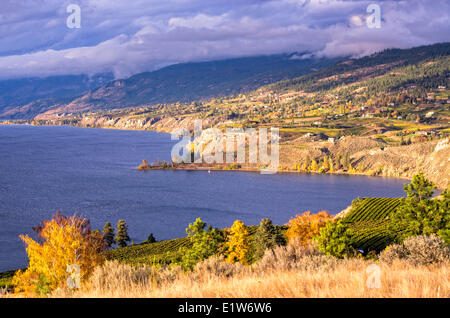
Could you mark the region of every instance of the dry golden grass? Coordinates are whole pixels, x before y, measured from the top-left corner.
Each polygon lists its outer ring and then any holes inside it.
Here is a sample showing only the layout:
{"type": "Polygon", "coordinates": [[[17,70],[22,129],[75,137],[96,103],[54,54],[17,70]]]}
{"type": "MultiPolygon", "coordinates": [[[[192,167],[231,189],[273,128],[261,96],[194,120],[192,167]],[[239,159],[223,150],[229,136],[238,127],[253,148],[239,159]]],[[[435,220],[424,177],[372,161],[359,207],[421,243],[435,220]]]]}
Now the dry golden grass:
{"type": "Polygon", "coordinates": [[[278,270],[271,268],[266,270],[226,264],[216,259],[208,260],[209,264],[203,264],[192,273],[186,274],[176,269],[166,269],[153,275],[151,268],[133,268],[127,265],[110,262],[95,272],[90,283],[82,289],[71,294],[61,291],[54,292],[53,297],[165,297],[172,298],[179,297],[183,298],[198,297],[253,297],[257,298],[274,297],[358,297],[399,297],[403,298],[416,297],[420,298],[437,297],[450,297],[450,264],[447,262],[430,266],[415,266],[398,261],[390,265],[379,264],[381,270],[380,280],[381,288],[368,288],[366,284],[370,274],[365,272],[371,262],[359,259],[342,260],[332,265],[314,268],[294,268],[278,270]],[[204,270],[209,267],[214,270],[204,270]]]}
{"type": "MultiPolygon", "coordinates": [[[[149,266],[135,267],[115,261],[108,261],[102,266],[97,267],[87,283],[79,290],[67,290],[60,289],[53,292],[49,297],[72,297],[83,298],[87,297],[138,298],[144,297],[165,298],[248,298],[291,297],[324,298],[373,298],[377,297],[390,298],[450,298],[450,260],[447,253],[443,258],[433,258],[434,263],[426,265],[422,262],[413,262],[408,258],[401,259],[391,255],[387,258],[389,262],[381,261],[376,263],[360,258],[339,259],[321,254],[315,246],[301,246],[289,245],[277,247],[273,250],[267,250],[263,258],[252,266],[245,266],[238,263],[232,264],[223,261],[223,257],[212,257],[197,264],[193,272],[185,273],[178,267],[157,268],[149,266]],[[379,288],[369,288],[368,283],[376,272],[379,272],[379,288]]],[[[7,294],[2,297],[16,297],[21,295],[7,294]]]]}

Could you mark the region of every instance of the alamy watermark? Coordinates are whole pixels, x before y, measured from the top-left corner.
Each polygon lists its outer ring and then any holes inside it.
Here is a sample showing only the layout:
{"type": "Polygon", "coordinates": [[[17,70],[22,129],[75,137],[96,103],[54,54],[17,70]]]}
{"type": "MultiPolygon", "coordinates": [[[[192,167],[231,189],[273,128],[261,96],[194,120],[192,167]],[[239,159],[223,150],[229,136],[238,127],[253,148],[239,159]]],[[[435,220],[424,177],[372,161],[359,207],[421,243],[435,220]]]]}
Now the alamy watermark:
{"type": "Polygon", "coordinates": [[[79,5],[75,4],[69,4],[66,9],[66,12],[71,14],[67,17],[66,23],[67,27],[72,29],[75,28],[81,28],[81,9],[79,5]]]}
{"type": "Polygon", "coordinates": [[[366,280],[366,287],[371,289],[376,288],[381,288],[381,270],[379,265],[375,264],[370,264],[366,269],[366,275],[367,273],[368,277],[366,280]]]}
{"type": "Polygon", "coordinates": [[[81,275],[80,266],[75,264],[69,264],[71,265],[67,265],[66,271],[69,275],[67,279],[67,285],[69,289],[79,289],[81,286],[81,275]]]}
{"type": "Polygon", "coordinates": [[[171,153],[172,161],[177,164],[184,163],[210,164],[215,163],[220,164],[225,162],[229,164],[259,164],[261,173],[264,174],[272,174],[278,172],[279,162],[279,128],[270,128],[270,137],[267,128],[227,128],[224,133],[220,129],[214,128],[202,129],[202,121],[197,119],[194,123],[193,139],[189,130],[182,128],[178,128],[173,131],[171,135],[172,140],[181,140],[173,146],[171,153]]]}
{"type": "Polygon", "coordinates": [[[366,18],[366,23],[367,27],[371,29],[376,28],[381,28],[381,9],[379,5],[377,4],[371,4],[367,6],[366,12],[371,14],[366,18]]]}

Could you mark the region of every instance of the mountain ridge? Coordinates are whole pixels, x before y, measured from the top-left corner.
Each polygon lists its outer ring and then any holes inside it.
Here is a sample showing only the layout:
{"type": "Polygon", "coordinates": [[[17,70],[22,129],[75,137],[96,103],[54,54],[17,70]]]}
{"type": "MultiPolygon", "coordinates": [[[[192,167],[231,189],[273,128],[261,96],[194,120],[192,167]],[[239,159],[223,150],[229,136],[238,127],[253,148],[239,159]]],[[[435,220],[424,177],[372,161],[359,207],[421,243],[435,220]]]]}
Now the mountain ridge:
{"type": "Polygon", "coordinates": [[[220,96],[226,96],[253,90],[264,85],[291,78],[308,73],[342,60],[341,58],[327,59],[323,58],[299,59],[294,59],[292,54],[247,57],[204,62],[174,64],[152,72],[139,73],[125,79],[112,80],[91,89],[68,96],[64,95],[65,99],[37,98],[29,100],[25,103],[17,103],[8,107],[3,106],[3,112],[0,102],[0,118],[9,119],[29,119],[50,109],[55,113],[74,113],[92,110],[122,108],[162,103],[189,102],[220,96]]]}

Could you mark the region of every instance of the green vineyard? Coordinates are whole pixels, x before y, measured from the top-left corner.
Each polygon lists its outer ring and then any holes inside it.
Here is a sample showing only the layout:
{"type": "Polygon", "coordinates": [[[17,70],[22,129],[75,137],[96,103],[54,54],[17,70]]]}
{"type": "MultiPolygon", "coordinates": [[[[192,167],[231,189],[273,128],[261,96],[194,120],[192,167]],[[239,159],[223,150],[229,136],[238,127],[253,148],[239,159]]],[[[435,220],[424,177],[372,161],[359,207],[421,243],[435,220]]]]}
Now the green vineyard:
{"type": "Polygon", "coordinates": [[[351,229],[353,237],[353,245],[355,248],[362,249],[366,252],[371,250],[380,251],[393,242],[395,238],[395,233],[390,232],[388,227],[389,223],[388,216],[392,213],[394,213],[403,200],[399,198],[365,198],[360,200],[348,215],[343,220],[349,227],[351,229]]]}
{"type": "Polygon", "coordinates": [[[375,221],[384,220],[391,213],[402,203],[403,199],[399,198],[363,198],[351,212],[343,220],[350,223],[368,221],[375,221]]]}
{"type": "MultiPolygon", "coordinates": [[[[151,243],[144,242],[140,244],[129,246],[122,248],[113,249],[107,252],[107,258],[111,260],[118,260],[118,261],[136,265],[139,264],[145,264],[150,265],[154,263],[170,263],[171,259],[177,256],[180,248],[186,247],[190,247],[191,244],[189,238],[185,237],[175,239],[162,241],[151,243]]],[[[258,227],[256,226],[248,226],[248,230],[251,237],[255,234],[258,227]]],[[[281,230],[285,230],[285,226],[276,226],[281,230]]]]}
{"type": "Polygon", "coordinates": [[[168,263],[169,254],[177,252],[181,247],[189,247],[191,243],[187,237],[151,243],[144,242],[141,244],[129,246],[122,248],[113,249],[107,252],[107,258],[112,260],[113,259],[123,262],[134,264],[152,264],[153,262],[162,263],[168,263]]]}

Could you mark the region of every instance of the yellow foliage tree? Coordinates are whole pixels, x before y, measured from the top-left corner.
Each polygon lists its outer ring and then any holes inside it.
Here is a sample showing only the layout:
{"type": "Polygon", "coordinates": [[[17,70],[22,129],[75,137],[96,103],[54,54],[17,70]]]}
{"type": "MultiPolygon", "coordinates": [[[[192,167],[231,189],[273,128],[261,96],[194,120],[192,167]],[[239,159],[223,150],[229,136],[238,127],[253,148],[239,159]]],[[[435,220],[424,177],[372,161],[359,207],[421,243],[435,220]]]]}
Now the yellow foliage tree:
{"type": "Polygon", "coordinates": [[[313,171],[318,171],[318,165],[316,161],[317,160],[312,160],[311,164],[310,165],[310,170],[313,171]]]}
{"type": "Polygon", "coordinates": [[[313,237],[317,236],[320,232],[320,228],[326,225],[326,221],[332,219],[332,216],[325,211],[318,212],[317,214],[311,214],[309,210],[300,215],[297,215],[286,224],[288,227],[286,234],[289,244],[296,244],[307,245],[313,237]]]}
{"type": "Polygon", "coordinates": [[[334,165],[332,158],[330,156],[329,161],[329,171],[330,173],[334,173],[335,172],[334,165]]]}
{"type": "Polygon", "coordinates": [[[94,269],[103,262],[103,255],[100,253],[105,250],[105,245],[102,234],[98,231],[92,231],[88,220],[74,216],[68,218],[58,213],[51,220],[42,222],[35,230],[38,234],[39,241],[35,241],[27,235],[19,235],[26,246],[26,250],[29,260],[29,266],[24,272],[18,271],[15,275],[12,282],[15,287],[15,292],[27,294],[46,294],[57,288],[76,287],[80,286],[67,286],[68,281],[73,278],[72,282],[84,282],[94,269]]]}
{"type": "Polygon", "coordinates": [[[328,156],[325,156],[323,160],[323,162],[322,166],[325,171],[328,171],[329,169],[329,165],[328,156]]]}
{"type": "Polygon", "coordinates": [[[226,244],[225,245],[227,249],[227,254],[226,261],[231,263],[235,263],[237,261],[243,264],[247,264],[247,257],[250,245],[249,234],[244,223],[240,220],[236,220],[233,224],[229,231],[226,244]]]}

